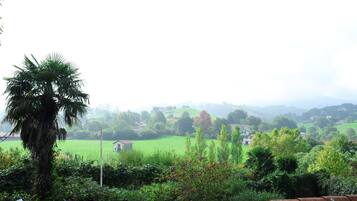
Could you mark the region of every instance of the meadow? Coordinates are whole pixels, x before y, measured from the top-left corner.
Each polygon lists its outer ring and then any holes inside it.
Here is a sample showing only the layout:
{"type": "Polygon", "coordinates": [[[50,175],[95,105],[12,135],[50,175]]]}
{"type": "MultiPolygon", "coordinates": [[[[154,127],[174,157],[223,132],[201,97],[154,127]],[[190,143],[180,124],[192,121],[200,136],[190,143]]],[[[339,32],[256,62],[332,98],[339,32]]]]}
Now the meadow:
{"type": "MultiPolygon", "coordinates": [[[[158,139],[146,140],[133,140],[133,149],[139,151],[143,152],[143,154],[147,156],[159,151],[162,152],[172,152],[178,155],[184,155],[185,149],[185,136],[164,136],[158,139]]],[[[67,153],[80,156],[86,160],[99,160],[100,144],[100,140],[67,140],[65,141],[58,141],[56,150],[67,153]]],[[[116,157],[118,157],[118,153],[113,150],[113,141],[103,141],[103,160],[108,161],[116,157]]],[[[18,140],[14,141],[7,141],[0,143],[0,148],[7,150],[11,148],[16,148],[23,149],[22,146],[21,141],[18,140]]],[[[212,140],[207,140],[208,145],[212,140]]],[[[194,138],[190,141],[194,144],[194,138]]]]}
{"type": "MultiPolygon", "coordinates": [[[[345,134],[346,134],[347,129],[351,128],[355,130],[356,132],[357,130],[357,122],[352,122],[354,123],[343,123],[337,124],[333,127],[336,127],[340,133],[345,134]]],[[[307,130],[310,126],[311,127],[315,125],[312,123],[301,123],[297,126],[304,126],[307,130]]],[[[318,127],[317,128],[320,130],[318,127]]]]}

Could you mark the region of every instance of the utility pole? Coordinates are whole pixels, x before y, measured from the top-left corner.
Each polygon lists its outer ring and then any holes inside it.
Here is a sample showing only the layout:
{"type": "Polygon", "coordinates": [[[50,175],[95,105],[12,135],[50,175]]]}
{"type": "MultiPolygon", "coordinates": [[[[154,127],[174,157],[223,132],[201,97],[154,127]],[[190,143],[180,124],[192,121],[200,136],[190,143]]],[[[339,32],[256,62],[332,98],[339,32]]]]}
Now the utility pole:
{"type": "Polygon", "coordinates": [[[101,138],[100,136],[100,185],[102,188],[103,184],[103,133],[101,128],[100,134],[101,138]]]}

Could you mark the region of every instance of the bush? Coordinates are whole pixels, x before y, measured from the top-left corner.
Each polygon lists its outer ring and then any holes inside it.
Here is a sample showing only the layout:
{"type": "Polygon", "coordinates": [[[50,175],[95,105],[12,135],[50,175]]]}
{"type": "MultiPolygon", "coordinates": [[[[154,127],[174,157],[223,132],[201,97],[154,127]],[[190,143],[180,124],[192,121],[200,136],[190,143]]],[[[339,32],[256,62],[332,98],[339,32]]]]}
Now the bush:
{"type": "Polygon", "coordinates": [[[4,192],[24,191],[28,192],[31,190],[32,184],[32,175],[33,169],[30,164],[31,164],[29,160],[24,162],[18,163],[5,170],[0,171],[0,190],[4,192]]]}
{"type": "Polygon", "coordinates": [[[293,174],[289,174],[286,172],[276,171],[272,173],[253,184],[257,190],[264,190],[269,191],[273,189],[283,194],[288,198],[305,197],[316,197],[320,196],[322,191],[319,186],[318,181],[319,177],[315,174],[299,174],[295,175],[293,174]]]}
{"type": "Polygon", "coordinates": [[[172,182],[168,182],[170,183],[154,184],[147,186],[142,187],[140,190],[145,197],[147,201],[172,201],[177,199],[177,185],[174,183],[172,182]]]}
{"type": "MultiPolygon", "coordinates": [[[[163,169],[159,167],[151,165],[147,165],[136,167],[132,167],[120,164],[115,167],[105,164],[103,167],[104,176],[103,177],[103,181],[104,185],[111,187],[131,188],[135,188],[152,183],[162,175],[163,169]]],[[[66,160],[64,161],[60,161],[56,164],[55,168],[56,172],[59,177],[69,177],[73,176],[87,178],[91,178],[95,181],[99,182],[100,178],[100,168],[98,165],[94,165],[93,162],[81,161],[66,160]]]]}
{"type": "Polygon", "coordinates": [[[283,199],[283,197],[282,195],[277,193],[268,192],[262,191],[264,192],[258,192],[254,190],[245,190],[240,193],[232,198],[231,201],[266,201],[276,199],[283,199]]]}
{"type": "Polygon", "coordinates": [[[157,165],[162,166],[172,166],[177,163],[181,160],[179,156],[178,156],[173,152],[165,151],[167,152],[159,151],[158,151],[153,154],[146,157],[144,157],[145,164],[157,165]]]}
{"type": "Polygon", "coordinates": [[[60,179],[56,180],[51,191],[49,196],[48,201],[61,201],[65,200],[78,201],[129,201],[127,200],[134,201],[140,201],[144,199],[141,193],[136,191],[131,191],[120,189],[112,189],[105,187],[100,187],[100,185],[91,179],[87,178],[77,177],[67,177],[69,178],[60,179]]]}
{"type": "Polygon", "coordinates": [[[135,166],[143,165],[143,162],[144,156],[142,152],[134,150],[130,150],[132,151],[123,151],[119,152],[119,163],[126,165],[135,166]]]}
{"type": "Polygon", "coordinates": [[[177,200],[184,201],[200,200],[211,201],[216,201],[227,200],[230,195],[229,192],[229,179],[231,175],[231,169],[225,164],[212,163],[208,164],[203,162],[197,162],[187,161],[177,165],[176,169],[172,175],[170,179],[177,182],[178,196],[177,200]]]}
{"type": "Polygon", "coordinates": [[[140,139],[154,139],[160,137],[160,135],[158,133],[151,129],[146,129],[141,131],[140,130],[139,135],[140,139]]]}
{"type": "Polygon", "coordinates": [[[22,160],[23,156],[22,152],[17,148],[15,149],[11,149],[8,151],[4,151],[0,146],[0,162],[1,160],[0,166],[0,170],[2,170],[6,169],[22,160]]]}
{"type": "Polygon", "coordinates": [[[357,194],[357,177],[345,177],[339,176],[337,177],[330,177],[332,178],[324,177],[320,177],[319,184],[326,190],[326,194],[335,195],[340,195],[357,194]]]}
{"type": "Polygon", "coordinates": [[[33,201],[37,199],[31,198],[33,197],[29,194],[24,192],[14,192],[10,194],[5,192],[0,193],[0,201],[13,201],[21,199],[24,201],[33,201]]]}
{"type": "Polygon", "coordinates": [[[282,157],[277,159],[277,166],[280,171],[284,171],[288,173],[292,173],[295,172],[298,167],[297,159],[294,157],[282,157]]]}
{"type": "Polygon", "coordinates": [[[248,159],[246,162],[246,166],[252,170],[254,175],[256,179],[261,178],[266,175],[274,171],[275,169],[273,157],[271,150],[267,148],[260,147],[256,147],[254,148],[248,152],[248,159]]]}

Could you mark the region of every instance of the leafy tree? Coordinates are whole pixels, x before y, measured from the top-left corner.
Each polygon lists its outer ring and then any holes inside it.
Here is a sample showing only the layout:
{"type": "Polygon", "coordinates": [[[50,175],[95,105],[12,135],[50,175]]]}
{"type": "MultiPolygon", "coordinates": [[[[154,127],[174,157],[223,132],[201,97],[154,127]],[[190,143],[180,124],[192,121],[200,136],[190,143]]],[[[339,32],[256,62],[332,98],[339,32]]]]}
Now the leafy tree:
{"type": "Polygon", "coordinates": [[[159,110],[154,110],[151,112],[150,121],[150,122],[153,126],[155,123],[159,123],[166,124],[166,119],[164,113],[159,110]]]}
{"type": "Polygon", "coordinates": [[[315,140],[319,140],[319,132],[317,128],[313,126],[312,126],[308,128],[307,131],[307,135],[310,137],[315,140]]]}
{"type": "Polygon", "coordinates": [[[218,157],[218,161],[221,163],[227,163],[229,158],[230,152],[228,141],[228,135],[227,128],[224,124],[221,129],[220,133],[218,137],[219,146],[217,151],[218,157]]]}
{"type": "Polygon", "coordinates": [[[271,125],[267,124],[269,123],[263,122],[258,126],[258,130],[261,131],[269,131],[271,129],[271,125]]]}
{"type": "Polygon", "coordinates": [[[140,123],[140,114],[134,112],[128,111],[126,112],[120,112],[118,116],[118,121],[122,121],[131,126],[135,126],[139,121],[140,123]]]}
{"type": "Polygon", "coordinates": [[[210,134],[211,133],[210,128],[211,130],[212,123],[211,116],[205,111],[201,111],[199,115],[199,116],[194,119],[194,125],[198,128],[202,128],[204,133],[206,134],[210,134]]]}
{"type": "Polygon", "coordinates": [[[11,133],[20,133],[23,144],[23,146],[31,152],[33,165],[35,169],[34,182],[34,190],[41,200],[45,198],[47,193],[51,187],[51,172],[53,157],[53,150],[57,139],[65,139],[66,135],[65,129],[60,127],[58,122],[60,117],[58,112],[62,112],[63,122],[71,125],[77,121],[77,117],[85,113],[88,101],[88,95],[81,90],[82,82],[79,78],[78,69],[58,54],[48,55],[43,61],[38,62],[34,57],[30,58],[25,56],[23,66],[21,67],[16,66],[17,70],[12,78],[6,78],[7,86],[5,92],[8,95],[5,120],[15,125],[11,133]]]}
{"type": "Polygon", "coordinates": [[[207,145],[206,141],[204,137],[203,130],[200,128],[199,127],[196,131],[195,136],[195,144],[193,148],[194,154],[196,159],[200,161],[204,160],[206,156],[206,151],[207,145]]]}
{"type": "Polygon", "coordinates": [[[330,126],[331,126],[331,124],[329,120],[325,117],[318,117],[314,120],[313,124],[314,122],[314,125],[320,128],[324,128],[330,126]]]}
{"type": "Polygon", "coordinates": [[[228,128],[229,128],[229,124],[228,120],[223,118],[218,118],[218,117],[214,120],[213,125],[213,129],[214,133],[219,133],[221,129],[222,125],[226,125],[227,127],[228,128]]]}
{"type": "Polygon", "coordinates": [[[323,170],[327,171],[329,173],[334,176],[344,175],[348,175],[351,171],[351,167],[344,158],[342,153],[339,152],[335,149],[330,146],[326,146],[323,150],[319,152],[316,159],[313,164],[310,165],[308,169],[311,173],[312,172],[323,170]]]}
{"type": "Polygon", "coordinates": [[[335,136],[340,134],[338,129],[334,127],[330,126],[326,127],[325,127],[322,132],[321,139],[322,140],[326,141],[330,140],[335,136]]]}
{"type": "Polygon", "coordinates": [[[347,154],[348,156],[347,158],[355,153],[357,153],[357,145],[351,141],[350,142],[348,138],[346,135],[340,134],[335,136],[334,136],[332,140],[326,143],[328,145],[332,147],[342,154],[347,154]]]}
{"type": "Polygon", "coordinates": [[[284,127],[291,128],[297,128],[297,124],[293,120],[286,118],[288,117],[282,116],[278,116],[275,118],[274,119],[272,123],[273,127],[279,129],[284,127]]]}
{"type": "Polygon", "coordinates": [[[240,130],[238,126],[234,128],[232,134],[232,144],[231,149],[232,161],[237,164],[242,162],[243,158],[243,154],[242,141],[240,134],[240,130]]]}
{"type": "Polygon", "coordinates": [[[252,146],[255,147],[261,147],[270,148],[274,156],[279,157],[288,157],[293,155],[299,152],[305,152],[309,151],[309,146],[305,139],[300,136],[300,131],[297,129],[293,129],[283,128],[279,130],[273,130],[270,134],[266,133],[259,133],[254,136],[252,146]]]}
{"type": "Polygon", "coordinates": [[[252,170],[254,174],[255,178],[260,178],[274,171],[275,169],[274,161],[272,153],[269,148],[259,147],[254,147],[253,149],[248,152],[248,158],[246,162],[246,166],[252,170]]]}
{"type": "Polygon", "coordinates": [[[216,155],[217,157],[216,152],[215,142],[213,141],[212,140],[209,146],[209,148],[208,159],[210,163],[214,163],[216,160],[216,155]]]}
{"type": "Polygon", "coordinates": [[[142,111],[140,117],[141,121],[147,123],[149,122],[150,117],[150,113],[146,111],[142,111]]]}
{"type": "Polygon", "coordinates": [[[107,126],[106,124],[98,120],[91,120],[87,122],[87,125],[86,125],[89,131],[96,132],[100,131],[102,129],[106,128],[107,126]]]}
{"type": "Polygon", "coordinates": [[[258,129],[258,127],[262,122],[263,121],[259,118],[254,116],[249,116],[247,119],[247,123],[252,126],[256,129],[258,129]]]}
{"type": "Polygon", "coordinates": [[[181,135],[188,133],[190,134],[193,133],[194,130],[193,125],[193,120],[190,116],[188,112],[184,112],[181,117],[177,122],[176,124],[177,130],[177,132],[181,135]]]}
{"type": "Polygon", "coordinates": [[[229,113],[228,116],[228,121],[232,124],[244,123],[242,122],[247,118],[248,114],[245,111],[241,110],[236,110],[234,111],[229,113]]]}

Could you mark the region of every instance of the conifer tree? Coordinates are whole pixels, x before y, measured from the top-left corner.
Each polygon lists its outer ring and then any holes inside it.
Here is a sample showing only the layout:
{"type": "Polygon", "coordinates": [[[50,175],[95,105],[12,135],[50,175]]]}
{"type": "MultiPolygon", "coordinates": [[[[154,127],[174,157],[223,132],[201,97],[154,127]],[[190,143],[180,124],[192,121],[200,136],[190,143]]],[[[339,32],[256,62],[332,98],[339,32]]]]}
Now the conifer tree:
{"type": "Polygon", "coordinates": [[[228,137],[227,128],[225,125],[222,125],[220,133],[218,137],[219,144],[218,151],[218,161],[221,163],[227,163],[229,158],[230,152],[228,141],[228,137]]]}
{"type": "Polygon", "coordinates": [[[206,141],[204,137],[203,130],[202,128],[198,128],[196,131],[195,135],[195,139],[194,154],[197,160],[201,161],[205,159],[206,155],[206,150],[207,146],[206,141]]]}
{"type": "Polygon", "coordinates": [[[237,164],[242,162],[243,158],[243,151],[241,138],[240,133],[240,129],[237,125],[232,132],[231,143],[232,141],[231,151],[232,159],[233,163],[237,164]]]}
{"type": "Polygon", "coordinates": [[[210,163],[214,163],[216,160],[216,148],[214,140],[213,142],[212,140],[209,146],[209,148],[208,159],[210,163]]]}

